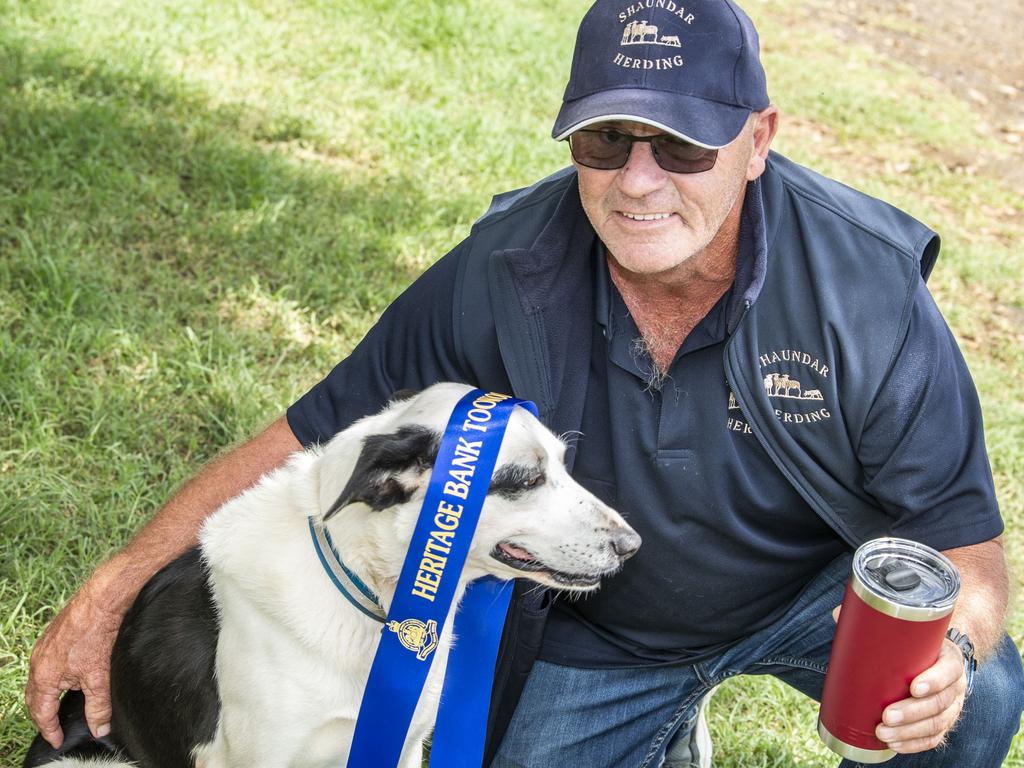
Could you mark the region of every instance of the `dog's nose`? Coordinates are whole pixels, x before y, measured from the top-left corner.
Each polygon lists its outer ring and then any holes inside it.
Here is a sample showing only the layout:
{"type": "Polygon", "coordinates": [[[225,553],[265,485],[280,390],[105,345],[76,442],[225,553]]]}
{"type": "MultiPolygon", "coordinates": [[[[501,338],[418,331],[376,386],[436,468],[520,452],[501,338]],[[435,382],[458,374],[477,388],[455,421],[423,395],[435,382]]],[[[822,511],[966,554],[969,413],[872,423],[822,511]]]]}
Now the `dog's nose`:
{"type": "Polygon", "coordinates": [[[642,542],[641,538],[635,531],[629,530],[614,534],[612,540],[612,547],[617,556],[623,561],[635,554],[642,542]]]}

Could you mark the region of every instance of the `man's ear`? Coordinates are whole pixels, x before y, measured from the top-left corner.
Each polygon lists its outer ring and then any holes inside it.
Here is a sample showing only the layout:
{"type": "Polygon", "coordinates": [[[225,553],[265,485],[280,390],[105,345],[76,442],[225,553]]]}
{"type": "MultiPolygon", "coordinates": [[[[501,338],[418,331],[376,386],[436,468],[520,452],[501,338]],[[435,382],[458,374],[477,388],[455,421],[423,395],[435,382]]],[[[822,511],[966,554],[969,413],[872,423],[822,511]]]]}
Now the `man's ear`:
{"type": "Polygon", "coordinates": [[[753,114],[753,145],[746,176],[748,181],[752,181],[764,173],[767,158],[772,141],[777,133],[779,122],[779,109],[773,105],[771,105],[764,110],[753,114]]]}
{"type": "Polygon", "coordinates": [[[408,501],[415,490],[420,474],[432,467],[438,451],[440,435],[425,426],[407,425],[393,433],[371,435],[364,438],[360,454],[353,471],[340,495],[323,516],[325,521],[349,504],[361,502],[378,511],[408,501]]]}

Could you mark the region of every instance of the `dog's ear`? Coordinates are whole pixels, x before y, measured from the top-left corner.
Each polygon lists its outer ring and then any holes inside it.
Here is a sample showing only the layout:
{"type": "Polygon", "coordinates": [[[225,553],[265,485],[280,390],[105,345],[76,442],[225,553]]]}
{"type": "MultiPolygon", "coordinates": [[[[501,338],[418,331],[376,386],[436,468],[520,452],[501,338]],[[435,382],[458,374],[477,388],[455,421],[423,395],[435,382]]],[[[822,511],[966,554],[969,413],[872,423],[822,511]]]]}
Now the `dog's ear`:
{"type": "Polygon", "coordinates": [[[411,497],[420,473],[432,467],[438,453],[440,435],[427,427],[407,424],[394,433],[369,435],[365,438],[353,472],[338,498],[324,515],[325,522],[349,503],[363,502],[377,511],[405,502],[411,497]]]}

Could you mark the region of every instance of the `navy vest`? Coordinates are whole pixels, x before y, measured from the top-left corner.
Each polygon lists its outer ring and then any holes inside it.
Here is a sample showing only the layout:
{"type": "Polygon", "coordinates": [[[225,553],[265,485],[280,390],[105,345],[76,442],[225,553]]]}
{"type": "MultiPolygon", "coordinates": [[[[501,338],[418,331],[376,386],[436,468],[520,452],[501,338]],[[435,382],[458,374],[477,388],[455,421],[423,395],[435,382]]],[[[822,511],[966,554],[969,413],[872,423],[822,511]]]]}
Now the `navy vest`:
{"type": "MultiPolygon", "coordinates": [[[[856,453],[866,415],[890,368],[905,333],[918,274],[928,277],[940,247],[936,233],[898,209],[826,178],[773,153],[760,180],[764,230],[755,234],[767,245],[767,260],[760,266],[726,347],[724,365],[733,395],[729,415],[746,423],[788,480],[824,520],[851,546],[887,532],[892,521],[862,489],[864,477],[856,453]]],[[[524,190],[498,196],[460,248],[454,317],[455,347],[462,356],[460,364],[475,384],[536,402],[543,422],[558,434],[580,427],[590,352],[593,285],[591,250],[596,236],[581,207],[575,171],[568,168],[524,190]]],[[[546,603],[520,593],[513,599],[497,669],[486,765],[492,757],[539,646],[546,603]]]]}

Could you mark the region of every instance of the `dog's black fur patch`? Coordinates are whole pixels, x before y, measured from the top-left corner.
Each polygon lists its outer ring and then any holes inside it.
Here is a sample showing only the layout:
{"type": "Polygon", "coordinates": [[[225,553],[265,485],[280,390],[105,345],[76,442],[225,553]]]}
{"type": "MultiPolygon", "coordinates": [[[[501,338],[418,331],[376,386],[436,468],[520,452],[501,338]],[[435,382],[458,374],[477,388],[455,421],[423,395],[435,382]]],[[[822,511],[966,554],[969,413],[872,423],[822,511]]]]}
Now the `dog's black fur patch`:
{"type": "Polygon", "coordinates": [[[113,708],[112,732],[135,760],[148,767],[163,768],[191,765],[191,751],[196,745],[211,741],[215,734],[220,705],[215,679],[215,664],[219,627],[207,570],[196,548],[184,554],[154,577],[140,594],[123,622],[112,656],[111,689],[113,708]]]}
{"type": "Polygon", "coordinates": [[[31,768],[44,765],[62,757],[101,757],[124,756],[116,742],[109,737],[97,740],[93,738],[88,728],[84,712],[85,697],[81,691],[75,690],[66,692],[61,701],[58,716],[64,736],[64,740],[59,750],[55,750],[45,741],[41,735],[37,735],[30,747],[23,762],[23,768],[31,768]]]}
{"type": "Polygon", "coordinates": [[[396,475],[414,467],[423,470],[431,468],[437,455],[441,436],[427,427],[415,425],[402,426],[396,433],[371,435],[364,438],[361,451],[351,476],[338,498],[324,515],[325,522],[349,503],[361,502],[378,511],[409,500],[414,490],[403,485],[396,475]]]}
{"type": "Polygon", "coordinates": [[[191,753],[195,746],[213,740],[220,707],[214,669],[219,627],[206,570],[197,547],[184,554],[156,574],[141,591],[122,623],[111,658],[111,694],[113,714],[110,737],[97,741],[89,734],[84,715],[84,700],[80,692],[69,692],[61,702],[60,715],[66,738],[60,750],[54,750],[38,735],[23,764],[29,768],[63,757],[120,756],[146,768],[181,768],[192,764],[191,753]]]}
{"type": "Polygon", "coordinates": [[[389,402],[396,403],[413,398],[420,393],[421,390],[409,389],[402,389],[393,393],[389,398],[389,402]]]}
{"type": "Polygon", "coordinates": [[[546,476],[542,468],[536,465],[509,464],[498,469],[493,475],[488,491],[512,500],[516,499],[528,491],[546,482],[546,476]]]}

